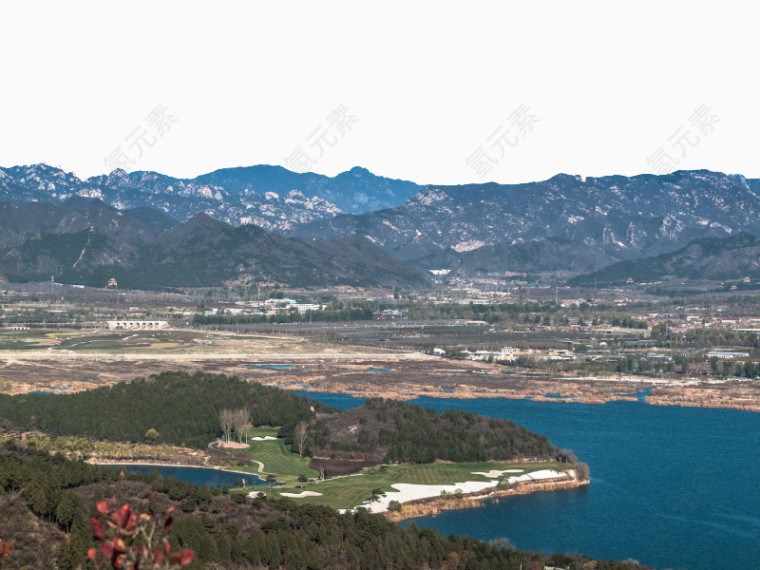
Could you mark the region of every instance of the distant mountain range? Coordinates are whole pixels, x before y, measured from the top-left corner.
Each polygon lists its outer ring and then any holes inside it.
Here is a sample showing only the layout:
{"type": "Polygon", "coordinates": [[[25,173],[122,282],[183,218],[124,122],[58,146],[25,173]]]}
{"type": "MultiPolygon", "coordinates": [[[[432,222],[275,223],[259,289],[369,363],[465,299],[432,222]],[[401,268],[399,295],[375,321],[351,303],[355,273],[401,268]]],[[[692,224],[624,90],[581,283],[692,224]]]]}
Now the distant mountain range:
{"type": "Polygon", "coordinates": [[[307,236],[331,236],[364,235],[397,257],[425,268],[451,268],[469,274],[476,272],[549,272],[584,273],[624,259],[633,259],[674,250],[696,239],[730,236],[742,231],[753,233],[760,231],[760,181],[708,171],[681,171],[668,175],[613,176],[598,178],[558,175],[546,181],[511,185],[491,183],[459,186],[428,186],[399,207],[358,215],[341,215],[297,227],[292,233],[307,236]]]}
{"type": "MultiPolygon", "coordinates": [[[[152,172],[115,172],[85,180],[48,165],[0,167],[0,199],[21,203],[37,202],[39,207],[28,224],[38,227],[19,238],[6,224],[16,223],[0,211],[0,235],[7,262],[8,246],[19,247],[34,235],[67,235],[87,230],[91,225],[111,240],[123,239],[131,247],[155,242],[156,235],[171,236],[187,223],[203,221],[201,234],[213,244],[212,233],[230,237],[222,251],[239,266],[254,252],[241,244],[265,239],[258,228],[301,240],[279,241],[270,254],[287,259],[280,247],[310,247],[320,239],[323,257],[341,265],[340,278],[360,283],[359,274],[346,265],[351,247],[342,252],[324,244],[351,243],[369,253],[382,266],[393,267],[398,282],[413,282],[429,269],[448,269],[459,276],[526,274],[562,279],[591,274],[607,267],[629,268],[625,263],[674,252],[697,240],[724,239],[743,234],[760,235],[760,180],[708,171],[680,171],[667,175],[584,177],[561,174],[545,181],[507,185],[492,183],[451,186],[426,185],[380,177],[358,167],[331,178],[313,173],[299,174],[274,165],[223,169],[191,179],[179,179],[152,172]],[[110,207],[109,214],[83,201],[98,198],[110,207]],[[69,213],[59,218],[42,208],[43,203],[69,213]],[[91,216],[111,216],[109,227],[101,220],[87,221],[91,216]],[[214,226],[209,219],[195,217],[201,212],[224,224],[214,226]],[[115,220],[116,207],[124,216],[115,220]]],[[[259,256],[254,273],[284,280],[294,275],[259,256]]],[[[143,263],[158,263],[121,245],[114,255],[135,270],[143,263]]],[[[314,281],[326,282],[329,262],[299,251],[324,271],[314,270],[314,281]]],[[[235,277],[228,269],[215,275],[227,281],[235,277]]],[[[31,265],[13,277],[33,275],[31,265]]],[[[191,262],[176,250],[169,257],[191,262]]],[[[686,275],[689,269],[684,265],[673,275],[686,275]]],[[[738,247],[741,242],[726,241],[726,248],[738,247]]],[[[307,262],[298,277],[304,283],[307,262]]],[[[731,264],[739,271],[741,255],[731,264]]],[[[270,243],[285,237],[269,235],[270,243]]],[[[202,256],[198,242],[193,254],[202,256]]]]}
{"type": "Polygon", "coordinates": [[[43,281],[53,276],[59,282],[103,287],[112,276],[116,278],[120,287],[151,289],[170,287],[195,287],[228,284],[247,286],[261,281],[299,286],[328,286],[335,285],[416,287],[425,284],[428,278],[426,274],[392,257],[361,236],[326,240],[287,238],[252,225],[233,227],[201,212],[182,224],[158,211],[142,208],[120,211],[98,200],[75,197],[58,204],[0,202],[0,275],[11,281],[43,281]]]}
{"type": "Polygon", "coordinates": [[[299,174],[278,166],[263,165],[219,170],[190,179],[180,179],[153,172],[131,172],[116,170],[109,174],[81,180],[73,174],[44,164],[0,168],[0,200],[58,202],[74,196],[97,198],[119,209],[146,207],[160,210],[180,221],[185,221],[197,213],[204,212],[219,220],[234,225],[254,224],[269,230],[287,231],[306,223],[334,216],[343,212],[360,213],[399,205],[421,189],[415,183],[376,176],[365,169],[357,167],[333,177],[312,173],[299,174]]]}

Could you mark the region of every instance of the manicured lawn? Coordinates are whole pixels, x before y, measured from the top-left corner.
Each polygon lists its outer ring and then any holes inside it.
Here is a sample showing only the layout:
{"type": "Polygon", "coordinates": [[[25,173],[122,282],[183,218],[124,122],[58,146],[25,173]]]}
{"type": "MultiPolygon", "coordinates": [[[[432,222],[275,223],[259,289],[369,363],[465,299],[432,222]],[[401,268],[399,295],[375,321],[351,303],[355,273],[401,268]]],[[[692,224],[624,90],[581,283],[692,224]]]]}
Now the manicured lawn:
{"type": "Polygon", "coordinates": [[[315,477],[319,474],[307,466],[309,462],[308,458],[301,458],[296,453],[291,453],[289,447],[281,440],[272,441],[254,442],[250,445],[249,451],[251,458],[264,463],[264,472],[279,475],[290,475],[294,476],[303,475],[310,477],[315,477]]]}
{"type": "Polygon", "coordinates": [[[276,437],[280,429],[276,427],[261,426],[257,427],[250,427],[246,430],[249,437],[265,437],[267,436],[276,437]]]}
{"type": "MultiPolygon", "coordinates": [[[[263,441],[253,441],[249,441],[248,453],[251,459],[260,462],[264,465],[262,473],[275,475],[280,481],[294,483],[299,475],[304,475],[308,477],[318,477],[318,472],[308,467],[309,459],[300,457],[291,451],[282,439],[263,441]]],[[[249,429],[249,437],[260,437],[269,436],[276,437],[278,429],[274,428],[261,427],[249,429]]],[[[252,463],[249,467],[241,469],[255,474],[258,470],[258,464],[252,463]]]]}
{"type": "MultiPolygon", "coordinates": [[[[555,463],[544,463],[524,464],[523,463],[472,463],[450,464],[445,463],[393,465],[366,469],[359,474],[340,478],[329,479],[320,483],[311,483],[304,485],[304,489],[322,493],[322,496],[293,499],[299,503],[323,504],[336,508],[350,509],[371,498],[371,491],[377,488],[391,492],[393,483],[406,483],[431,485],[446,484],[469,481],[486,481],[491,479],[471,473],[475,471],[487,472],[491,470],[522,469],[523,473],[513,473],[519,475],[543,469],[561,469],[568,465],[555,463]]],[[[278,496],[280,492],[301,492],[300,485],[296,483],[274,489],[265,489],[268,496],[278,496]]]]}
{"type": "MultiPolygon", "coordinates": [[[[430,485],[450,485],[460,482],[493,480],[544,469],[563,469],[566,464],[550,463],[534,463],[530,464],[499,462],[489,463],[447,463],[390,465],[368,468],[357,474],[344,477],[332,478],[322,482],[306,483],[302,489],[318,492],[323,496],[292,499],[300,503],[323,504],[335,508],[350,509],[369,499],[373,490],[393,491],[392,484],[403,483],[430,485]],[[521,473],[505,474],[500,477],[489,478],[472,473],[520,468],[521,473]]],[[[249,440],[248,453],[251,459],[263,463],[262,478],[271,473],[284,485],[264,489],[268,496],[277,497],[281,492],[298,493],[302,490],[297,476],[303,475],[313,480],[320,474],[308,466],[309,460],[298,456],[280,439],[265,441],[253,441],[249,440]]],[[[248,437],[276,436],[279,428],[265,427],[253,427],[248,429],[248,437]]],[[[235,469],[257,473],[258,465],[252,462],[248,467],[235,469]]],[[[243,489],[234,492],[249,492],[243,489]]]]}

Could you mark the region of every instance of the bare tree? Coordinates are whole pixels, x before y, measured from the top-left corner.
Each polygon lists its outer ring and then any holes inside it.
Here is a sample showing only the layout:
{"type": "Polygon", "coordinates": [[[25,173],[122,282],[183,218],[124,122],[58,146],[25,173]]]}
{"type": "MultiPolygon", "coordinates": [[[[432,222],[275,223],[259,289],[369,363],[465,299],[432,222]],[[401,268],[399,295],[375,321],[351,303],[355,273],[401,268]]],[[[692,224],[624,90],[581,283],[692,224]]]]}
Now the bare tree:
{"type": "Polygon", "coordinates": [[[234,424],[234,412],[228,409],[224,409],[220,411],[220,426],[224,434],[225,439],[228,443],[230,441],[230,437],[234,424]]]}
{"type": "Polygon", "coordinates": [[[578,458],[574,451],[570,449],[561,449],[559,452],[558,460],[565,463],[576,464],[579,462],[578,458]]]}
{"type": "Polygon", "coordinates": [[[250,420],[250,412],[248,408],[241,408],[233,412],[233,416],[232,421],[234,429],[237,435],[238,441],[242,443],[242,440],[245,428],[248,424],[250,420]]]}
{"type": "Polygon", "coordinates": [[[589,467],[586,463],[580,462],[575,466],[578,478],[583,481],[590,479],[590,471],[589,467]]]}
{"type": "Polygon", "coordinates": [[[304,450],[306,441],[308,437],[307,427],[307,423],[302,420],[296,426],[294,432],[294,440],[298,449],[299,456],[303,457],[304,450]]]}

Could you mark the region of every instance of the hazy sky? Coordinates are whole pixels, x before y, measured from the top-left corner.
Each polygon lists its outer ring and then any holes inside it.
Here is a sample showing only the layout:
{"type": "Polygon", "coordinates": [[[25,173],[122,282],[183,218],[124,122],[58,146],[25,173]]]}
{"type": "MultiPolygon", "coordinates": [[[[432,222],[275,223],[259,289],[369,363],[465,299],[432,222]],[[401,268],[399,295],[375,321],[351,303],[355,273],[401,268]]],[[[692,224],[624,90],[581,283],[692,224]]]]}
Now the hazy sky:
{"type": "Polygon", "coordinates": [[[224,167],[268,163],[332,175],[360,164],[379,174],[423,183],[514,182],[545,179],[559,172],[592,176],[703,168],[760,177],[756,134],[760,128],[757,66],[760,38],[752,2],[412,2],[314,2],[57,2],[4,2],[0,7],[0,50],[2,66],[0,97],[0,166],[46,162],[85,176],[106,172],[117,166],[189,177],[224,167]]]}

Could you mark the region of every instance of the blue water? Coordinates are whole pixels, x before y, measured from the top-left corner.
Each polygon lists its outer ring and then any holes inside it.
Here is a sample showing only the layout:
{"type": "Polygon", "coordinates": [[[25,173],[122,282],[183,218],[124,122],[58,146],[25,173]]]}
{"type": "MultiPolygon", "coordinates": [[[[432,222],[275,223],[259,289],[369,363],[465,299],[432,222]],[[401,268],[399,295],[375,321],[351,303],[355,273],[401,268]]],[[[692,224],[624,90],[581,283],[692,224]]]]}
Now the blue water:
{"type": "Polygon", "coordinates": [[[225,486],[232,487],[239,486],[242,478],[247,486],[260,485],[269,485],[257,476],[214,469],[199,467],[167,466],[123,464],[123,465],[114,465],[115,468],[126,468],[127,473],[136,473],[150,475],[152,471],[156,471],[166,478],[174,478],[184,482],[195,484],[199,486],[220,487],[225,486]]]}
{"type": "Polygon", "coordinates": [[[67,393],[71,391],[71,387],[64,387],[60,388],[52,388],[48,390],[37,390],[28,392],[31,395],[42,395],[59,394],[63,394],[67,393]]]}
{"type": "Polygon", "coordinates": [[[342,410],[361,406],[364,402],[364,398],[353,397],[353,396],[343,394],[301,391],[296,391],[297,394],[320,401],[326,405],[342,410]]]}
{"type": "MultiPolygon", "coordinates": [[[[591,468],[592,484],[586,488],[514,497],[490,502],[480,509],[443,512],[439,516],[416,519],[415,524],[428,526],[447,534],[466,534],[482,539],[508,538],[517,548],[553,552],[582,553],[602,559],[635,559],[648,566],[705,570],[717,568],[760,569],[760,415],[742,411],[650,406],[639,402],[622,402],[594,405],[495,399],[464,400],[421,398],[414,403],[437,410],[458,409],[496,417],[506,417],[548,437],[556,446],[573,449],[591,468]]],[[[305,394],[341,409],[361,405],[361,400],[342,395],[305,394]]]]}
{"type": "Polygon", "coordinates": [[[295,368],[295,365],[285,364],[254,364],[247,367],[255,369],[278,370],[290,370],[295,368]]]}

